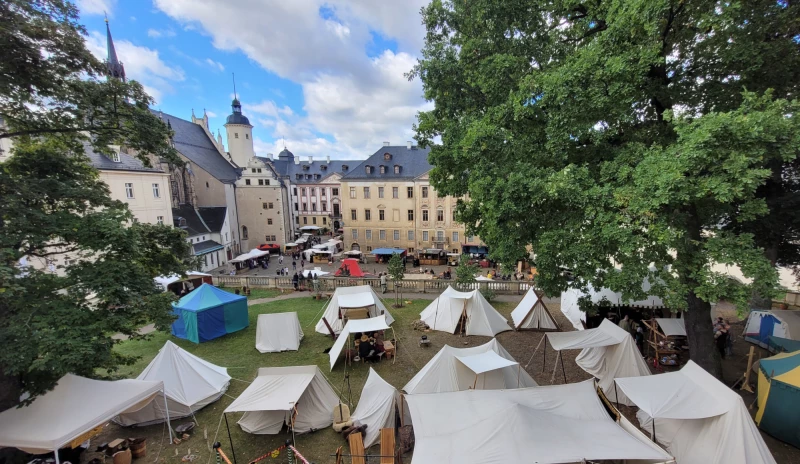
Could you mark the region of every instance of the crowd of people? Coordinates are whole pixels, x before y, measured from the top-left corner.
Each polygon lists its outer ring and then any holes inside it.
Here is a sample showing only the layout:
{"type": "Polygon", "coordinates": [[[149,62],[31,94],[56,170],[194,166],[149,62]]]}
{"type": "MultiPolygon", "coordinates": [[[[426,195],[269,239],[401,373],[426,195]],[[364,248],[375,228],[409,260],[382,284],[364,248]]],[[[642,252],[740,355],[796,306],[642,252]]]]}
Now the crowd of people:
{"type": "Polygon", "coordinates": [[[358,333],[354,333],[356,356],[352,359],[357,362],[364,360],[368,362],[375,362],[379,361],[385,351],[384,342],[384,331],[376,331],[378,332],[358,333]]]}

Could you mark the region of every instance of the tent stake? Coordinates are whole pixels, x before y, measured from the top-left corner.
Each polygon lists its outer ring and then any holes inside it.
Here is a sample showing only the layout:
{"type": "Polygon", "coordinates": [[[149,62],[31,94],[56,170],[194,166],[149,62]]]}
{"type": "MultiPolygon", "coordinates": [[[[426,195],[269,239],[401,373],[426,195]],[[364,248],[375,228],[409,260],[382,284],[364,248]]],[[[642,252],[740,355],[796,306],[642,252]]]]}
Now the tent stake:
{"type": "Polygon", "coordinates": [[[228,414],[224,413],[223,414],[225,418],[227,433],[228,431],[229,442],[231,446],[231,450],[234,461],[235,464],[237,463],[236,458],[231,436],[228,422],[227,415],[228,414]]]}

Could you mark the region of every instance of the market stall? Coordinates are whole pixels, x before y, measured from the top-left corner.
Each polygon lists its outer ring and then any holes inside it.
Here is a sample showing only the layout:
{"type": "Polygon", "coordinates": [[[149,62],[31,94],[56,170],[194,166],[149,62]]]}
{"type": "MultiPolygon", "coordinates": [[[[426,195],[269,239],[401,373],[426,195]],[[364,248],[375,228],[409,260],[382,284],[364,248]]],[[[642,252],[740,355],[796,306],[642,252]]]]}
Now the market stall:
{"type": "Polygon", "coordinates": [[[420,265],[447,265],[447,255],[445,250],[437,249],[424,249],[419,254],[419,259],[420,265]]]}
{"type": "Polygon", "coordinates": [[[185,294],[200,286],[204,283],[212,284],[212,278],[211,274],[193,271],[187,271],[183,277],[176,274],[165,276],[160,276],[153,278],[156,284],[165,291],[170,291],[177,295],[185,294]]]}
{"type": "Polygon", "coordinates": [[[642,323],[650,330],[650,336],[647,341],[648,344],[647,349],[648,356],[652,354],[659,364],[669,366],[676,366],[680,364],[680,360],[683,355],[688,353],[687,337],[684,319],[655,318],[650,320],[643,320],[642,323]]]}

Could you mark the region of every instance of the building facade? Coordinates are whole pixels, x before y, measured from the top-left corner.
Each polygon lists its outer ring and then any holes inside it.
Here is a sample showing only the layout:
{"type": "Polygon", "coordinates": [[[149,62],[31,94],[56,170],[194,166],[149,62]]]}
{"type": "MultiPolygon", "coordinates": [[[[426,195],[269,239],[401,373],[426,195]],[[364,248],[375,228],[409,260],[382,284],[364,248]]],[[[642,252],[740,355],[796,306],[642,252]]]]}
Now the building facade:
{"type": "Polygon", "coordinates": [[[454,253],[461,253],[465,245],[476,244],[483,245],[478,237],[465,237],[465,226],[457,222],[454,217],[457,198],[438,195],[430,184],[429,173],[432,167],[427,160],[430,150],[413,146],[410,142],[405,146],[393,146],[386,144],[344,176],[340,180],[343,197],[344,230],[343,239],[346,250],[357,249],[367,253],[377,248],[395,247],[405,249],[411,254],[426,249],[439,249],[454,253]]]}

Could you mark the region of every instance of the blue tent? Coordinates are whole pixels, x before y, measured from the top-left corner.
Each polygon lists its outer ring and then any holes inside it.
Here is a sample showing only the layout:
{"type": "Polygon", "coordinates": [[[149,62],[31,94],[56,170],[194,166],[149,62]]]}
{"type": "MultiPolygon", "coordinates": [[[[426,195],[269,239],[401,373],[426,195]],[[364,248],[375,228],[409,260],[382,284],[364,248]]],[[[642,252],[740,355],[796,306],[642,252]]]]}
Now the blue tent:
{"type": "Polygon", "coordinates": [[[406,250],[405,249],[391,248],[377,248],[372,251],[373,255],[385,255],[400,254],[401,256],[405,254],[406,250]]]}
{"type": "Polygon", "coordinates": [[[208,341],[245,328],[249,326],[247,297],[230,293],[208,284],[204,284],[173,304],[173,312],[178,318],[172,325],[172,334],[179,338],[187,339],[196,343],[208,341]]]}

